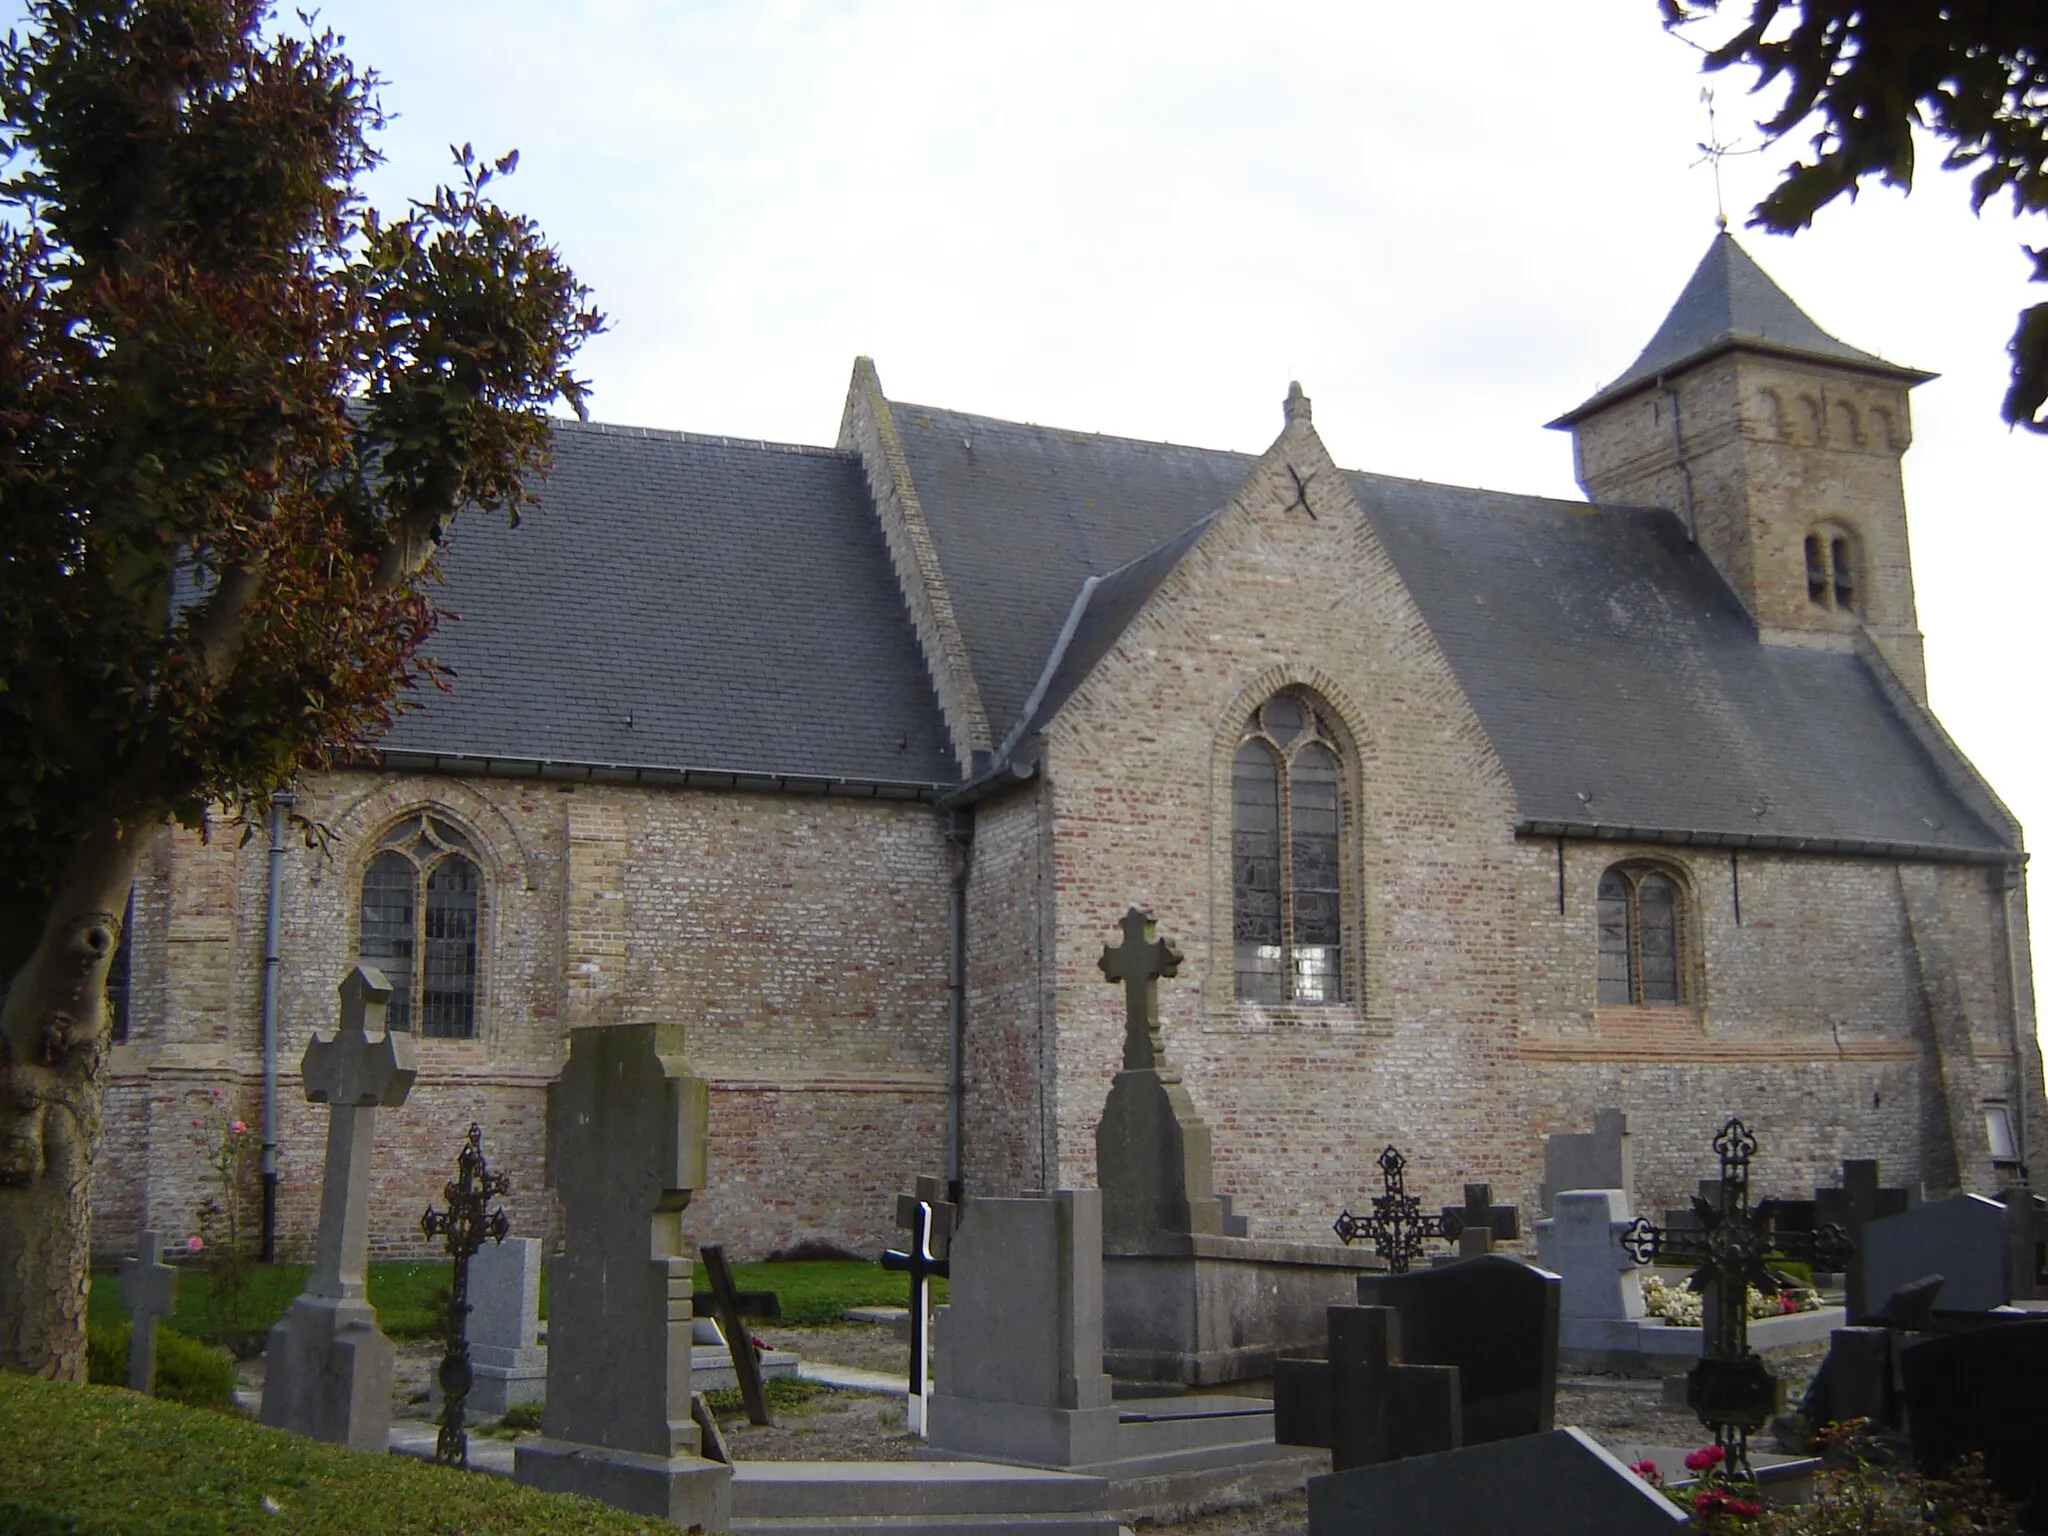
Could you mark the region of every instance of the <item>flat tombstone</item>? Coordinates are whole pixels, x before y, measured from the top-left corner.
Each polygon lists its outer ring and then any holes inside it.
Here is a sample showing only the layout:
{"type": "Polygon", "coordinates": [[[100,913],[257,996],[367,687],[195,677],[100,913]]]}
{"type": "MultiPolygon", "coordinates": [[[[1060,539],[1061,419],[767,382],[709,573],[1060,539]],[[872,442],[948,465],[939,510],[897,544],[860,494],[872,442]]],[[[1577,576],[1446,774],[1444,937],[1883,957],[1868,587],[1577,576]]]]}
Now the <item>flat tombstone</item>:
{"type": "Polygon", "coordinates": [[[2048,1319],[2034,1319],[1931,1338],[1901,1350],[1900,1362],[1907,1418],[1915,1458],[1924,1474],[1942,1475],[1966,1454],[1983,1453],[1987,1474],[2002,1495],[2024,1506],[2021,1527],[2032,1532],[2048,1528],[2048,1390],[2048,1319]]]}
{"type": "Polygon", "coordinates": [[[515,1404],[539,1401],[544,1394],[547,1353],[538,1344],[538,1296],[542,1245],[537,1239],[513,1237],[481,1248],[470,1260],[468,1338],[475,1380],[467,1401],[481,1414],[501,1415],[515,1404]]]}
{"type": "Polygon", "coordinates": [[[310,1040],[301,1065],[306,1097],[330,1110],[315,1263],[304,1290],[267,1338],[263,1423],[363,1451],[384,1452],[389,1433],[396,1349],[377,1327],[375,1312],[366,1299],[370,1183],[377,1110],[403,1104],[416,1074],[416,1045],[411,1037],[385,1028],[390,988],[380,972],[358,964],[340,985],[340,1023],[335,1035],[310,1040]]]}
{"type": "Polygon", "coordinates": [[[1365,1275],[1356,1282],[1360,1304],[1393,1309],[1400,1317],[1401,1359],[1407,1364],[1456,1367],[1459,1377],[1463,1444],[1468,1446],[1514,1436],[1544,1433],[1553,1427],[1563,1281],[1553,1273],[1503,1255],[1488,1255],[1445,1266],[1401,1275],[1365,1275]]]}
{"type": "Polygon", "coordinates": [[[1557,1195],[1570,1190],[1618,1189],[1623,1193],[1625,1210],[1632,1213],[1633,1190],[1632,1161],[1626,1115],[1618,1109],[1597,1110],[1592,1132],[1555,1134],[1545,1137],[1545,1173],[1541,1188],[1541,1207],[1544,1215],[1555,1214],[1557,1195]]]}
{"type": "Polygon", "coordinates": [[[515,1480],[550,1491],[576,1493],[688,1527],[723,1530],[729,1519],[731,1469],[701,1457],[701,1432],[691,1414],[692,1260],[682,1237],[681,1213],[705,1182],[708,1087],[687,1065],[679,1025],[637,1023],[573,1029],[569,1061],[547,1092],[547,1164],[565,1216],[564,1253],[551,1262],[549,1361],[542,1436],[520,1442],[515,1451],[515,1480]]]}
{"type": "Polygon", "coordinates": [[[1562,1285],[1560,1305],[1562,1317],[1627,1320],[1641,1319],[1647,1314],[1635,1261],[1621,1245],[1621,1235],[1629,1226],[1627,1197],[1621,1189],[1561,1191],[1555,1200],[1555,1216],[1537,1224],[1539,1260],[1544,1268],[1559,1275],[1562,1285]]]}
{"type": "Polygon", "coordinates": [[[1688,1517],[1582,1431],[1568,1428],[1311,1478],[1308,1483],[1309,1536],[1543,1536],[1678,1536],[1688,1517]]]}
{"type": "Polygon", "coordinates": [[[2011,1296],[2008,1269],[2007,1211],[2000,1203],[1972,1194],[1963,1194],[1866,1225],[1865,1230],[1864,1282],[1866,1299],[1882,1300],[1912,1282],[1936,1273],[1944,1277],[1937,1306],[1947,1312],[1986,1312],[2009,1303],[2011,1296]]]}

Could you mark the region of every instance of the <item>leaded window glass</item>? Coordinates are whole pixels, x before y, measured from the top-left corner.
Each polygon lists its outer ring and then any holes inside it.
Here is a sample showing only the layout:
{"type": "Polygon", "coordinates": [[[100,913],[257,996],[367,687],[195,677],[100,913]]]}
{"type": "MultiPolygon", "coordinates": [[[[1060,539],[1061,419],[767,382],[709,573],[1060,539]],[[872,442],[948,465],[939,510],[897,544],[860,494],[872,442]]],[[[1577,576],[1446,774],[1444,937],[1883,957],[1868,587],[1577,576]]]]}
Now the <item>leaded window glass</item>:
{"type": "Polygon", "coordinates": [[[1616,866],[1602,875],[1597,892],[1598,964],[1598,1001],[1603,1004],[1679,1004],[1686,1000],[1684,949],[1684,901],[1676,880],[1658,870],[1616,866]]]}
{"type": "Polygon", "coordinates": [[[1233,862],[1236,995],[1243,1000],[1269,1004],[1338,1002],[1342,997],[1342,785],[1335,737],[1318,703],[1291,689],[1268,698],[1248,720],[1233,768],[1233,862]]]}
{"type": "Polygon", "coordinates": [[[380,850],[368,864],[362,880],[358,951],[363,962],[381,971],[393,989],[386,1019],[391,1028],[447,1038],[465,1038],[476,1034],[481,877],[466,837],[445,821],[424,813],[401,823],[380,840],[380,850]]]}

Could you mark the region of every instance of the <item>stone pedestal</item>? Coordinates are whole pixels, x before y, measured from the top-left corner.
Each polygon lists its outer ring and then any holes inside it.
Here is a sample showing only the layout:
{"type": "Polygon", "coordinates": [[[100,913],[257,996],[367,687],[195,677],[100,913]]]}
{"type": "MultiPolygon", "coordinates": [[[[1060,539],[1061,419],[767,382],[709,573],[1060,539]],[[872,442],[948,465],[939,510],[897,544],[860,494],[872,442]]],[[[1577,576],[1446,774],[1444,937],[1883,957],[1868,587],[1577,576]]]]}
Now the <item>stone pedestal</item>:
{"type": "Polygon", "coordinates": [[[361,1299],[301,1296],[269,1333],[266,1343],[266,1381],[261,1414],[264,1423],[360,1451],[383,1453],[389,1435],[396,1349],[377,1326],[375,1310],[361,1299]]]}
{"type": "Polygon", "coordinates": [[[541,1243],[533,1238],[512,1238],[481,1248],[470,1261],[469,1293],[472,1309],[467,1325],[474,1382],[466,1400],[471,1411],[488,1416],[501,1416],[513,1406],[543,1400],[548,1352],[538,1344],[538,1301],[541,1243]]]}

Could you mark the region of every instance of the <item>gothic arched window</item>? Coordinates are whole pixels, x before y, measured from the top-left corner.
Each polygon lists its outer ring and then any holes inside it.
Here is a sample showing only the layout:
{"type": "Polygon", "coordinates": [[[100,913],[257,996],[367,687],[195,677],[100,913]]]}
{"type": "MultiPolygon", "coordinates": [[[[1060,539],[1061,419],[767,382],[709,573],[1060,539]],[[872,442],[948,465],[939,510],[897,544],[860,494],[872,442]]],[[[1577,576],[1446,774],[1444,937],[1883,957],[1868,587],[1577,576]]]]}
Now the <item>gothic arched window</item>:
{"type": "Polygon", "coordinates": [[[1248,719],[1233,765],[1233,862],[1236,995],[1239,999],[1264,1003],[1331,1003],[1342,998],[1342,816],[1337,739],[1321,706],[1299,691],[1287,690],[1268,698],[1248,719]]]}
{"type": "Polygon", "coordinates": [[[382,971],[393,990],[386,1019],[390,1027],[434,1037],[465,1038],[476,1034],[480,873],[467,837],[446,822],[424,812],[398,824],[384,836],[363,875],[358,953],[363,963],[382,971]]]}
{"type": "Polygon", "coordinates": [[[1679,884],[1670,874],[1653,867],[1618,865],[1603,873],[1597,889],[1598,965],[1598,1001],[1602,1004],[1678,1004],[1688,1001],[1685,964],[1686,924],[1685,903],[1679,884]]]}

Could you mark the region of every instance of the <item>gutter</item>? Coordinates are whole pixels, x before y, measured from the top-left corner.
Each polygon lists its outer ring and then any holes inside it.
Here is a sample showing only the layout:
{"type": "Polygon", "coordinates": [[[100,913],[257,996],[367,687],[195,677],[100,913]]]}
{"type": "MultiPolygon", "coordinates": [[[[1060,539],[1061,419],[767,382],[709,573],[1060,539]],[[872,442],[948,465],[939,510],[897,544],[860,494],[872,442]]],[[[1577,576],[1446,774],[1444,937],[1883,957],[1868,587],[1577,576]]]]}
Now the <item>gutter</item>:
{"type": "Polygon", "coordinates": [[[475,754],[372,750],[349,765],[393,772],[416,772],[485,777],[536,778],[559,781],[702,788],[749,792],[828,795],[934,803],[941,800],[949,787],[939,783],[796,774],[505,757],[475,754]]]}
{"type": "Polygon", "coordinates": [[[1825,855],[1883,858],[1910,862],[1943,863],[1988,866],[2018,866],[2027,860],[2024,852],[1956,848],[1952,846],[1834,838],[1805,838],[1780,834],[1732,833],[1703,829],[1651,827],[1526,819],[1515,826],[1517,836],[1548,839],[1565,838],[1611,842],[1638,842],[1709,847],[1741,848],[1825,855]]]}

